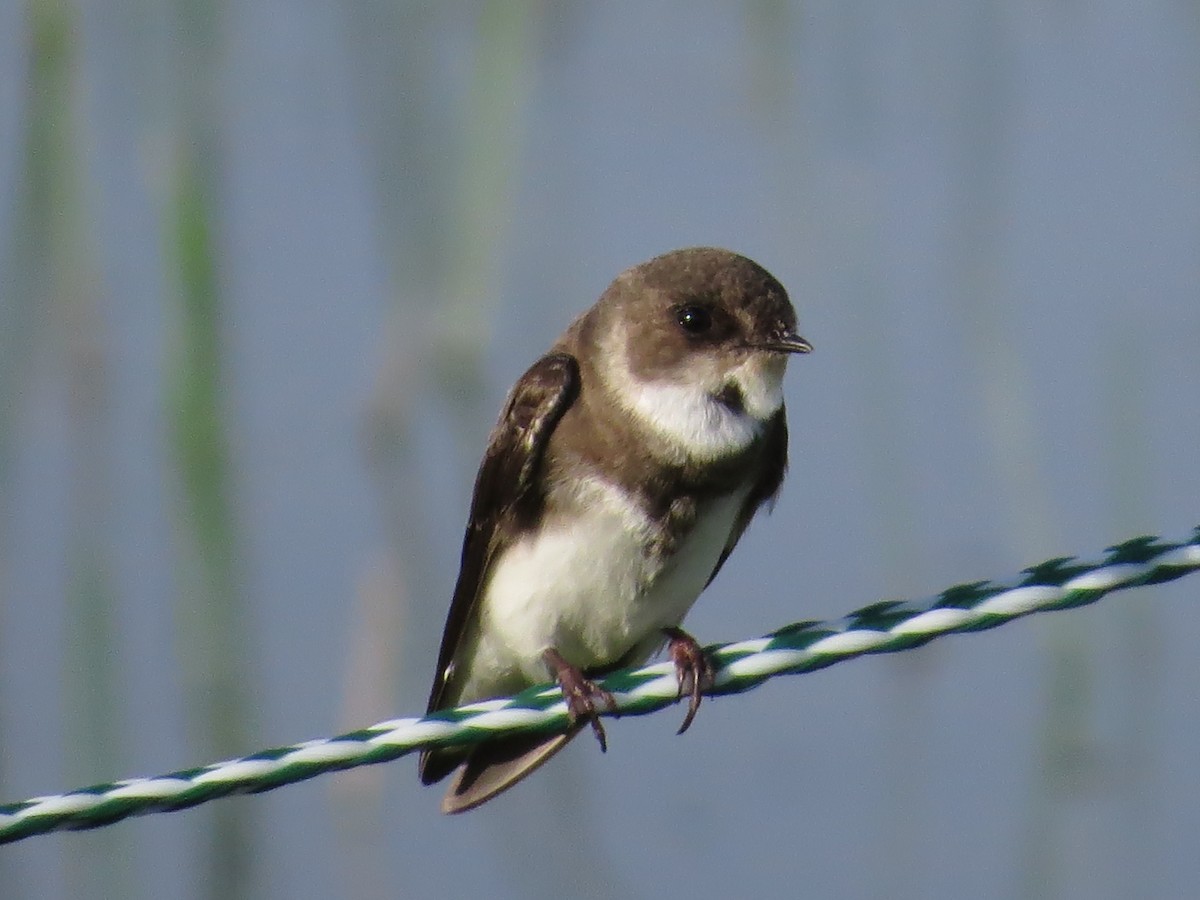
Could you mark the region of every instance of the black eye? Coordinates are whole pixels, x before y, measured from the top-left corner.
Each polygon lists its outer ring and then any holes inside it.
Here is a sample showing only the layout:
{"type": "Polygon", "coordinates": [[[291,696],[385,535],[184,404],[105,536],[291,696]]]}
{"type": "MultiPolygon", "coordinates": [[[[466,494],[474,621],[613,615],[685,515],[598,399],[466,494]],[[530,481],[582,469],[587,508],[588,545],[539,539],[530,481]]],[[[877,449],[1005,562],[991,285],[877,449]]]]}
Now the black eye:
{"type": "Polygon", "coordinates": [[[677,312],[677,320],[680,326],[689,334],[698,335],[709,331],[713,325],[711,312],[705,307],[693,305],[688,305],[680,308],[677,312]]]}

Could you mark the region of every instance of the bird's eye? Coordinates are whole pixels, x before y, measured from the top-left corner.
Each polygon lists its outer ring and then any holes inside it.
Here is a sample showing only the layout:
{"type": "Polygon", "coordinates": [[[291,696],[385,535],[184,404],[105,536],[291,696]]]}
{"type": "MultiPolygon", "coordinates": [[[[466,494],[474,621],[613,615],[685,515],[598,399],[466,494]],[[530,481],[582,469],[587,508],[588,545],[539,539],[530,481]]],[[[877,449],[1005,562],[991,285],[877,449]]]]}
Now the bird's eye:
{"type": "Polygon", "coordinates": [[[680,307],[677,313],[677,321],[684,330],[690,334],[697,335],[707,332],[713,325],[711,312],[705,307],[693,305],[680,307]]]}

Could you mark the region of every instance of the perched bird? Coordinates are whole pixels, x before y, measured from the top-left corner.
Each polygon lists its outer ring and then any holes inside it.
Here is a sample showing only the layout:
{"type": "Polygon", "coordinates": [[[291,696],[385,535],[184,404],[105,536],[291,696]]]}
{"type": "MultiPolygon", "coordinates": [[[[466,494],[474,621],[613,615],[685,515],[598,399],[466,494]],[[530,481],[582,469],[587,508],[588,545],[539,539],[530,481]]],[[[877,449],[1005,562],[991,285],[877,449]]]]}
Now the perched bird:
{"type": "Polygon", "coordinates": [[[787,434],[782,385],[788,355],[812,350],[796,330],[795,312],[782,285],[755,262],[724,249],[694,248],[670,252],[623,272],[514,385],[489,440],[476,481],[457,583],[444,631],[428,711],[511,693],[554,678],[562,688],[572,722],[565,734],[502,738],[472,747],[425,750],[418,763],[421,780],[428,785],[456,772],[441,808],[450,814],[474,808],[531,773],[589,723],[604,749],[605,735],[597,710],[613,700],[591,680],[613,670],[642,663],[666,643],[689,708],[680,732],[687,728],[712,677],[712,666],[695,640],[678,628],[685,614],[722,566],[758,509],[778,493],[787,465],[787,434]]]}

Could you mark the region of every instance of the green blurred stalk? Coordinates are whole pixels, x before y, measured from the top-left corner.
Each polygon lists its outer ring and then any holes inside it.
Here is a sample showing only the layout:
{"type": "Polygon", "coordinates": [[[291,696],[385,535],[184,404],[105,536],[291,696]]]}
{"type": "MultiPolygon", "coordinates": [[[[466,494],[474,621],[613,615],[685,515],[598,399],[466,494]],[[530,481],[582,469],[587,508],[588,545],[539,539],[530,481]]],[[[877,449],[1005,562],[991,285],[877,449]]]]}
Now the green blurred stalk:
{"type": "MultiPolygon", "coordinates": [[[[110,775],[120,764],[120,696],[114,663],[118,649],[114,620],[115,592],[109,566],[112,553],[109,460],[107,456],[108,399],[105,376],[106,347],[101,329],[96,267],[88,230],[86,194],[79,135],[77,10],[64,0],[33,0],[28,9],[30,59],[23,189],[17,227],[22,232],[13,261],[19,291],[13,302],[30,306],[17,314],[25,321],[13,336],[26,347],[46,352],[65,370],[70,461],[69,501],[64,564],[66,571],[66,631],[63,679],[67,782],[85,783],[110,775]]],[[[127,896],[134,885],[127,834],[103,834],[67,856],[67,874],[72,896],[127,896]]],[[[47,548],[46,559],[54,559],[55,548],[47,548]]],[[[22,364],[14,361],[10,373],[22,364]]]]}
{"type": "MultiPolygon", "coordinates": [[[[179,307],[176,340],[167,366],[171,381],[168,394],[171,452],[179,482],[181,502],[176,524],[184,570],[180,573],[179,631],[187,704],[200,758],[221,758],[244,752],[251,744],[248,724],[245,643],[241,634],[247,617],[237,575],[237,536],[232,505],[233,469],[222,405],[224,360],[220,330],[222,313],[212,238],[211,192],[195,154],[189,148],[182,150],[173,175],[171,208],[168,218],[168,251],[177,265],[179,307]]],[[[214,806],[205,886],[209,896],[223,900],[247,895],[252,831],[248,804],[214,806]]]]}
{"type": "MultiPolygon", "coordinates": [[[[223,401],[225,353],[222,344],[222,304],[214,237],[218,217],[213,205],[217,180],[217,123],[219,119],[222,3],[218,0],[175,0],[170,7],[171,101],[174,113],[175,151],[165,192],[169,200],[164,220],[164,254],[174,269],[175,335],[166,364],[170,454],[178,486],[178,506],[174,517],[180,569],[177,613],[180,656],[192,742],[199,758],[220,758],[241,753],[251,745],[247,645],[243,634],[248,617],[239,574],[239,541],[233,508],[234,468],[223,401]]],[[[224,900],[249,896],[255,836],[255,804],[216,805],[208,820],[206,857],[200,861],[206,895],[224,900]]]]}
{"type": "MultiPolygon", "coordinates": [[[[172,246],[178,263],[180,315],[177,349],[169,366],[173,381],[169,395],[172,449],[182,491],[183,510],[178,523],[187,561],[179,613],[189,711],[202,734],[200,758],[218,758],[238,753],[250,745],[246,716],[243,642],[239,633],[245,619],[235,571],[236,538],[230,499],[232,470],[221,406],[222,352],[219,333],[220,311],[211,238],[210,213],[195,165],[186,159],[177,169],[174,194],[172,246]]],[[[245,807],[217,808],[210,853],[210,896],[226,898],[245,891],[248,830],[245,807]]]]}
{"type": "Polygon", "coordinates": [[[454,248],[447,258],[451,267],[445,273],[437,323],[437,353],[432,357],[442,391],[474,423],[483,392],[482,361],[491,337],[491,324],[498,297],[497,263],[505,246],[522,144],[526,133],[526,116],[534,82],[535,36],[540,4],[537,0],[490,0],[478,10],[476,50],[462,137],[464,154],[454,194],[450,227],[454,248]]]}

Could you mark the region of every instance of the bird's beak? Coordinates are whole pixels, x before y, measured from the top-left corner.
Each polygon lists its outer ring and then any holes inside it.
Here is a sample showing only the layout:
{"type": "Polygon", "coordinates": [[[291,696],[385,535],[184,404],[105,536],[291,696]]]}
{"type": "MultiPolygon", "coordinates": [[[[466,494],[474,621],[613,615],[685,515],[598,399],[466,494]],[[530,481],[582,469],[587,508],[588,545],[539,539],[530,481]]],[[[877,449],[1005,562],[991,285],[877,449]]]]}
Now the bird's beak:
{"type": "Polygon", "coordinates": [[[781,336],[770,339],[754,345],[756,349],[785,353],[796,353],[805,354],[811,352],[813,348],[810,342],[800,335],[792,333],[788,333],[781,336]]]}

